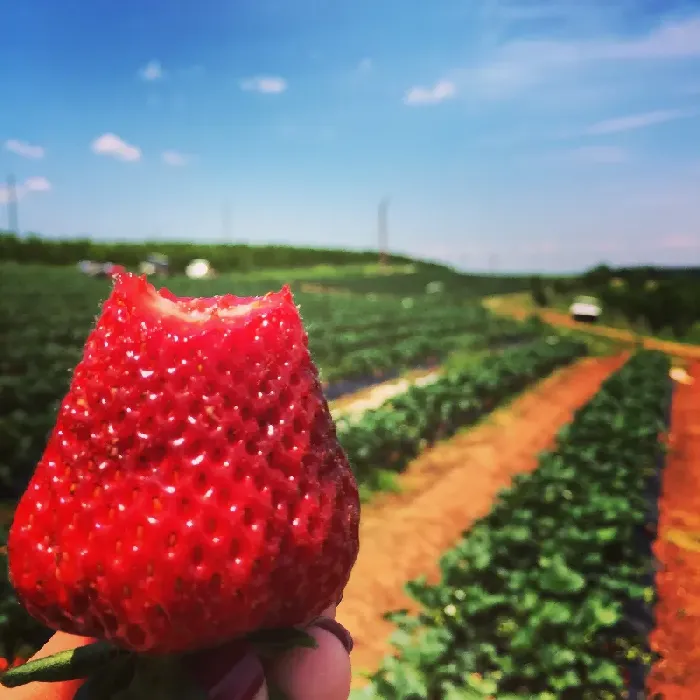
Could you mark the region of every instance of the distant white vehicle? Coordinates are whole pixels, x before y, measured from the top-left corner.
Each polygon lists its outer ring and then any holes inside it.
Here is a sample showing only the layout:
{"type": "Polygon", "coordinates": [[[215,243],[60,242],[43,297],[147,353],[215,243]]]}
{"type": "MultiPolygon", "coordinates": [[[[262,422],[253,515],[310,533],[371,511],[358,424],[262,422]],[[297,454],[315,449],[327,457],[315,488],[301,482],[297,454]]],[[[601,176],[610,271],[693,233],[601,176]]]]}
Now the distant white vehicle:
{"type": "Polygon", "coordinates": [[[574,300],[569,309],[570,316],[576,321],[593,322],[598,320],[602,312],[602,308],[600,303],[595,297],[589,296],[577,296],[574,300]]]}
{"type": "Polygon", "coordinates": [[[97,275],[101,270],[101,264],[97,262],[89,260],[83,260],[78,263],[78,268],[82,273],[93,277],[97,275]]]}
{"type": "Polygon", "coordinates": [[[106,262],[102,263],[97,261],[83,260],[78,263],[78,268],[82,273],[92,277],[107,277],[111,276],[115,266],[112,262],[106,262]]]}
{"type": "Polygon", "coordinates": [[[154,264],[150,262],[146,261],[142,261],[139,265],[139,270],[140,274],[149,276],[155,274],[156,268],[154,264]]]}
{"type": "Polygon", "coordinates": [[[169,261],[167,256],[157,253],[153,253],[147,256],[146,260],[141,262],[139,266],[140,273],[148,276],[153,275],[168,276],[169,270],[169,261]]]}
{"type": "Polygon", "coordinates": [[[213,272],[211,265],[206,259],[194,259],[187,265],[185,272],[186,276],[191,279],[204,279],[211,276],[213,272]]]}

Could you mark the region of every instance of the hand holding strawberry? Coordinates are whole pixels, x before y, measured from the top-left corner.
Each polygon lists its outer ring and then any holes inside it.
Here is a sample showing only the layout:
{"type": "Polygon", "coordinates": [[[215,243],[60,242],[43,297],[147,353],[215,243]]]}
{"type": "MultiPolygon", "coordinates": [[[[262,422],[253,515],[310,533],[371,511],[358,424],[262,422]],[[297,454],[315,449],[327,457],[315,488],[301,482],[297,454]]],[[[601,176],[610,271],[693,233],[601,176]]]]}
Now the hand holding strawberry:
{"type": "MultiPolygon", "coordinates": [[[[167,673],[177,673],[181,656],[242,639],[263,647],[280,642],[304,643],[303,637],[283,630],[308,624],[340,598],[358,551],[359,503],[355,481],[340,444],[307,347],[307,338],[289,289],[260,298],[178,299],[166,291],[158,292],[143,279],[121,273],[87,343],[42,459],[18,507],[8,542],[11,579],[20,600],[32,615],[54,629],[102,640],[92,657],[78,665],[141,669],[168,660],[167,673]]],[[[19,674],[11,671],[1,681],[18,684],[19,674]]]]}
{"type": "MultiPolygon", "coordinates": [[[[283,655],[264,667],[253,655],[242,656],[234,649],[226,647],[192,660],[192,670],[211,700],[274,700],[274,691],[270,691],[265,675],[269,677],[276,688],[290,700],[348,700],[350,688],[350,665],[348,653],[353,645],[350,637],[334,620],[334,608],[325,611],[323,618],[310,631],[318,643],[318,649],[293,651],[283,655]]],[[[0,688],[0,700],[79,700],[75,694],[82,684],[81,680],[52,684],[34,683],[19,688],[7,689],[0,688]]],[[[74,648],[82,639],[58,632],[37,656],[44,656],[74,648]]]]}

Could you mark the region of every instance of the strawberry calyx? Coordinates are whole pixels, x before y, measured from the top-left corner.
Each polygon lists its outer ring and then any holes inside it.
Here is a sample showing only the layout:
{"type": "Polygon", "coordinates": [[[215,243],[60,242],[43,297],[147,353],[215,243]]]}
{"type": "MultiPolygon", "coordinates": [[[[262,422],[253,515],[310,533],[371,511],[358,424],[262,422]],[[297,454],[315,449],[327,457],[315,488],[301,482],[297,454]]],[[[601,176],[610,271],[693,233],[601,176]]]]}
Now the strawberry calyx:
{"type": "MultiPolygon", "coordinates": [[[[9,688],[19,687],[33,682],[62,682],[83,679],[87,679],[76,696],[76,700],[108,699],[119,693],[119,699],[149,698],[153,700],[160,697],[178,700],[199,700],[207,696],[186,670],[187,664],[182,661],[192,654],[158,656],[141,654],[122,649],[107,641],[97,641],[90,644],[27,662],[21,666],[10,669],[0,675],[0,684],[9,688]]],[[[302,629],[292,627],[255,631],[242,638],[240,643],[265,660],[295,648],[313,648],[317,646],[315,639],[302,629]]]]}

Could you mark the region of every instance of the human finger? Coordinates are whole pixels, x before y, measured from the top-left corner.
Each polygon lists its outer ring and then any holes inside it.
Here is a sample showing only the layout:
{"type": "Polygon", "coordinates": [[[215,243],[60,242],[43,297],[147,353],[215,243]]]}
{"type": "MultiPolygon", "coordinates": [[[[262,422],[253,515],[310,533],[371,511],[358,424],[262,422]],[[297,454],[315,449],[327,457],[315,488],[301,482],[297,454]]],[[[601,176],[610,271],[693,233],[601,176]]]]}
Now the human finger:
{"type": "MultiPolygon", "coordinates": [[[[317,643],[317,649],[296,648],[279,656],[266,667],[266,676],[269,682],[275,684],[285,695],[288,700],[348,700],[350,690],[351,674],[350,652],[353,644],[351,636],[347,630],[335,620],[335,606],[333,606],[307,630],[317,643]]],[[[264,690],[253,700],[265,700],[264,690]]]]}
{"type": "MultiPolygon", "coordinates": [[[[214,650],[197,653],[190,657],[189,664],[192,674],[201,687],[205,688],[209,700],[258,700],[258,694],[264,687],[264,670],[260,659],[239,642],[232,642],[214,650]]],[[[261,700],[267,700],[266,694],[261,700]]]]}
{"type": "Polygon", "coordinates": [[[238,643],[232,643],[207,654],[198,654],[192,658],[192,672],[201,685],[207,690],[209,700],[269,700],[267,680],[283,691],[287,700],[347,700],[349,694],[350,674],[349,650],[352,646],[351,636],[335,620],[335,606],[330,606],[308,630],[317,642],[317,649],[299,649],[287,653],[264,665],[261,660],[238,643]]]}

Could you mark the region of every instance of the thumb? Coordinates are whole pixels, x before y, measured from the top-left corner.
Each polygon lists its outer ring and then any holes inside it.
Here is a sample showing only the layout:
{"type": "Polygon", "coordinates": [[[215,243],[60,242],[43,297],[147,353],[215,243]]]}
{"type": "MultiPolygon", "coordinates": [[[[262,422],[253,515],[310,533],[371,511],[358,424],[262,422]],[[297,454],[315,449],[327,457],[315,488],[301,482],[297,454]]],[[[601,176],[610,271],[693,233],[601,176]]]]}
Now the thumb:
{"type": "MultiPolygon", "coordinates": [[[[335,605],[307,630],[317,643],[317,649],[296,648],[277,657],[266,668],[268,681],[280,689],[288,700],[348,700],[351,681],[351,666],[349,653],[352,649],[352,638],[346,629],[335,620],[335,605]]],[[[263,696],[254,700],[265,700],[263,696]]]]}

